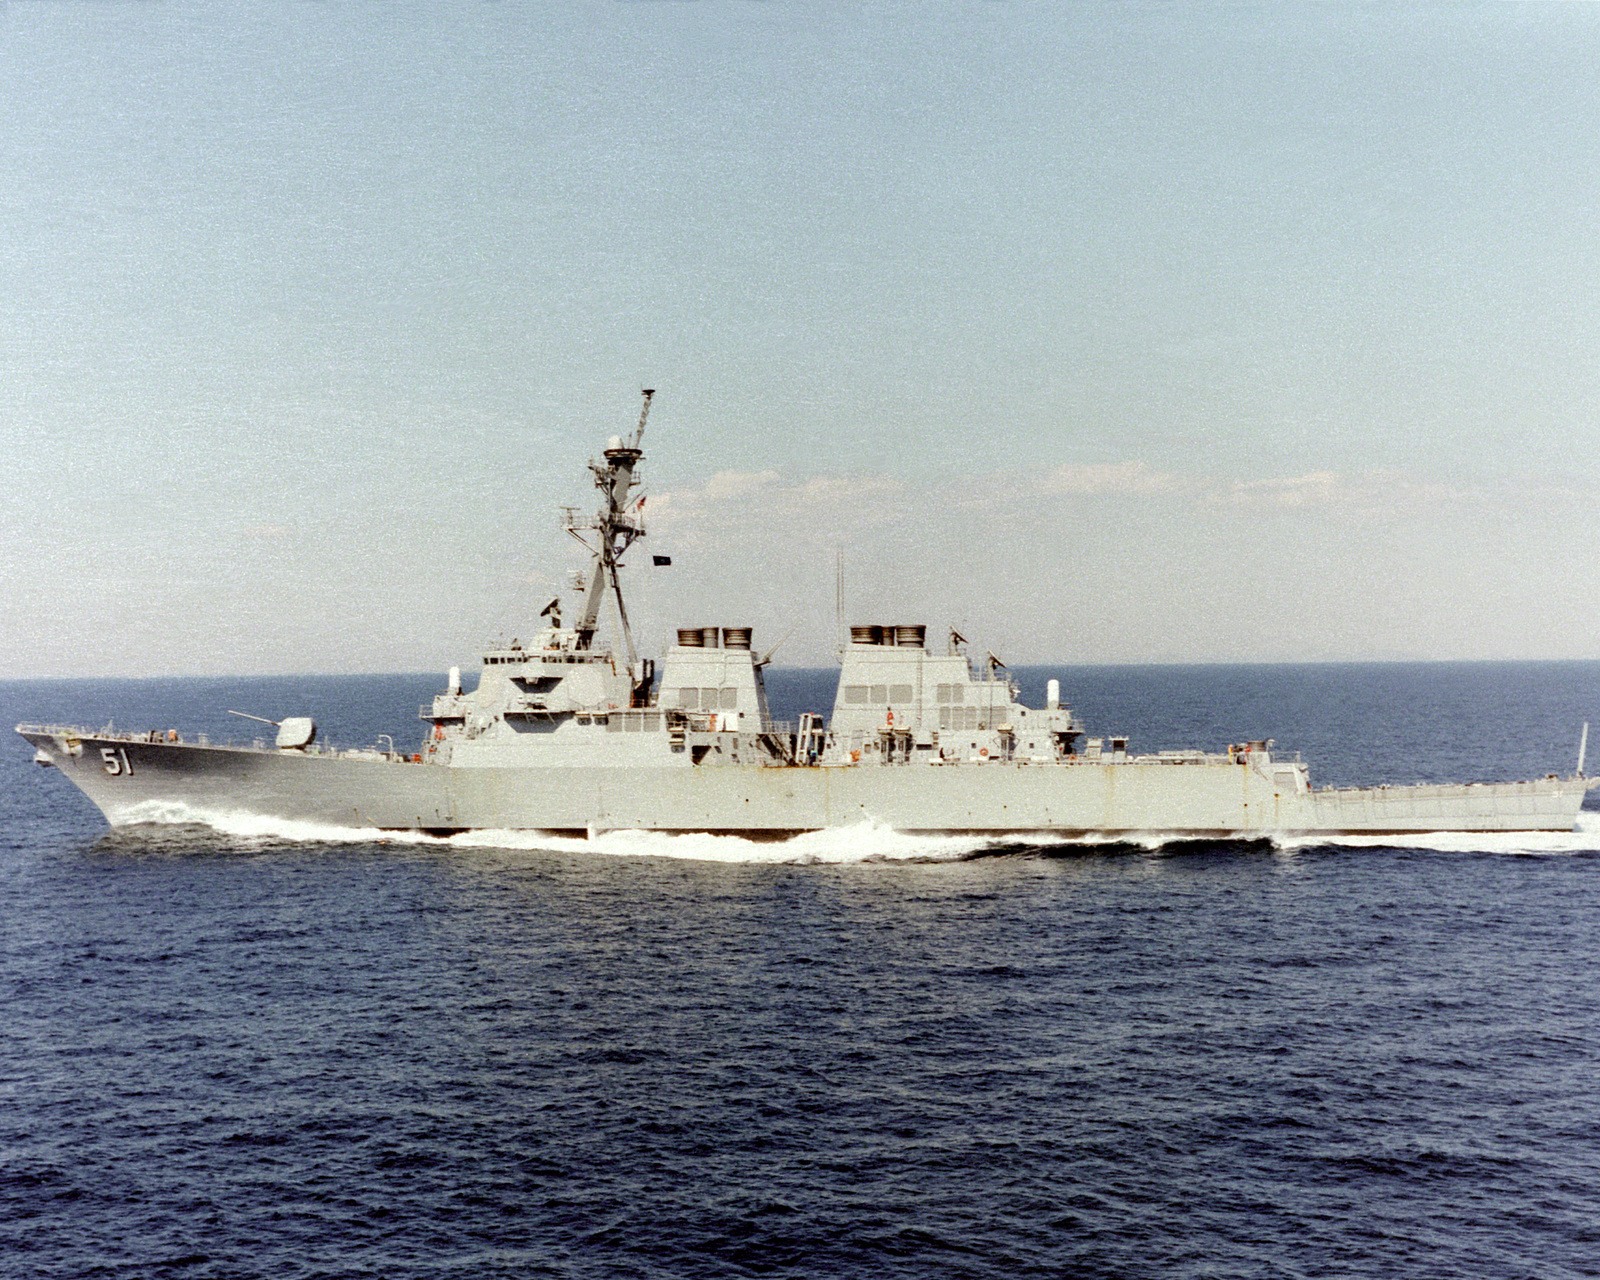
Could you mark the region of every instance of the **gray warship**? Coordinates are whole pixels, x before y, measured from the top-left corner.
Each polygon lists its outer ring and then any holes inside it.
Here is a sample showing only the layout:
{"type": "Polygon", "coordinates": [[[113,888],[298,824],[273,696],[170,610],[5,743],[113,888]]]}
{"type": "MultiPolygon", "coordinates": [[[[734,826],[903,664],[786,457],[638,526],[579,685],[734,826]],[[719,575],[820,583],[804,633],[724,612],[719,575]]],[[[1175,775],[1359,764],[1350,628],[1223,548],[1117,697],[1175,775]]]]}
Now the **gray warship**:
{"type": "Polygon", "coordinates": [[[645,533],[638,469],[652,392],[647,390],[637,426],[588,464],[601,501],[592,520],[567,509],[566,529],[589,549],[573,625],[564,627],[558,596],[528,642],[489,649],[470,693],[453,668],[442,692],[420,710],[426,736],[418,752],[329,749],[308,717],[285,717],[272,745],[222,745],[171,730],[129,733],[54,725],[18,725],[40,764],[59,768],[115,826],[157,819],[203,822],[246,815],[291,823],[449,835],[472,830],[517,830],[579,835],[631,829],[775,838],[869,821],[904,832],[987,836],[1245,838],[1464,831],[1571,831],[1591,780],[1575,775],[1513,782],[1314,789],[1306,763],[1274,754],[1270,740],[1213,750],[1132,753],[1123,737],[1089,737],[1050,680],[1043,707],[1023,706],[1017,687],[995,663],[974,664],[954,641],[935,653],[923,623],[851,626],[830,719],[805,714],[792,724],[773,721],[750,629],[736,626],[682,627],[658,664],[637,654],[622,591],[623,556],[645,533]]]}

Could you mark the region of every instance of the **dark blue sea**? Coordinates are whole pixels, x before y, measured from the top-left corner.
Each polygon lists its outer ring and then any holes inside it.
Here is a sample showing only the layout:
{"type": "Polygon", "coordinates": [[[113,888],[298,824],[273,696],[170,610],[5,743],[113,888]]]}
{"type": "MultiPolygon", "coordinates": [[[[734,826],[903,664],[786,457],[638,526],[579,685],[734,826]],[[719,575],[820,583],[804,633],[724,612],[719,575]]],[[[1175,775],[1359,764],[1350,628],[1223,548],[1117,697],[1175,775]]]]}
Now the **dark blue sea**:
{"type": "MultiPolygon", "coordinates": [[[[778,845],[699,837],[385,839],[153,826],[114,831],[18,738],[0,759],[0,1275],[7,1277],[855,1277],[1571,1277],[1600,1275],[1600,812],[1587,811],[1576,834],[1389,841],[997,846],[859,828],[778,845]]],[[[1307,756],[1317,784],[1570,774],[1585,719],[1600,727],[1600,663],[1071,668],[1018,673],[1035,699],[1052,673],[1094,733],[1128,733],[1136,750],[1269,738],[1307,756]]],[[[227,708],[273,717],[310,712],[338,745],[421,741],[415,708],[442,685],[438,676],[0,683],[0,718],[253,735],[227,708]]],[[[831,672],[773,672],[777,711],[826,710],[831,672]]]]}

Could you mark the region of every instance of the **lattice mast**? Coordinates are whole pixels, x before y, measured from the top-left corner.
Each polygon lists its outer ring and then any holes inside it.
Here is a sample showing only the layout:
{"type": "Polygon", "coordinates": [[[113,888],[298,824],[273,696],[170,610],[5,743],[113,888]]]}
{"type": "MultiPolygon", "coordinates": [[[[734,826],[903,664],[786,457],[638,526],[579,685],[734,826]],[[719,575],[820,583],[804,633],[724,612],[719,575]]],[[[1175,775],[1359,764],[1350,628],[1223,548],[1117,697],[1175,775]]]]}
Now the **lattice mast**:
{"type": "Polygon", "coordinates": [[[602,605],[609,589],[614,597],[624,654],[630,676],[638,679],[637,659],[618,574],[621,557],[634,540],[644,535],[643,498],[630,502],[630,492],[638,483],[633,471],[643,457],[641,443],[654,390],[645,388],[639,423],[630,437],[613,436],[603,452],[604,463],[589,462],[603,504],[592,521],[584,525],[570,518],[565,528],[591,552],[592,559],[582,611],[576,628],[578,648],[591,649],[602,605]]]}

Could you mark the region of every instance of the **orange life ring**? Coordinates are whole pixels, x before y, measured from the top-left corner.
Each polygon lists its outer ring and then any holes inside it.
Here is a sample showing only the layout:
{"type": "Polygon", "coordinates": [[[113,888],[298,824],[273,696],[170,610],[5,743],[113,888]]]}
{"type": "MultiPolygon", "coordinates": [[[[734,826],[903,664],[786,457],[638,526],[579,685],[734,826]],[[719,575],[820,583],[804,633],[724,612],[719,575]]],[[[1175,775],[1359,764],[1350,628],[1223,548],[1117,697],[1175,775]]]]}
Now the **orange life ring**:
{"type": "Polygon", "coordinates": [[[887,712],[887,724],[891,727],[894,723],[894,715],[891,707],[887,712]]]}
{"type": "Polygon", "coordinates": [[[990,755],[988,747],[984,747],[979,750],[980,757],[986,758],[990,755]]]}

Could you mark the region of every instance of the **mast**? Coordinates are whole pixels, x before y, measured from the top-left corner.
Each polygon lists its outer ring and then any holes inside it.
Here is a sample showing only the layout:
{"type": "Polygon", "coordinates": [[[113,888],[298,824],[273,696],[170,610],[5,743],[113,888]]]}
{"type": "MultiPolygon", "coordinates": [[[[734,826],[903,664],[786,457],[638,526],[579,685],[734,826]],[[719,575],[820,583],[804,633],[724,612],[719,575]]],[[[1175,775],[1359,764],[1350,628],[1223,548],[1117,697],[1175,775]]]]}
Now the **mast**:
{"type": "Polygon", "coordinates": [[[635,431],[627,438],[613,435],[603,453],[604,465],[591,461],[589,465],[603,502],[593,521],[581,527],[574,519],[567,524],[567,531],[589,548],[593,558],[581,615],[576,627],[578,649],[591,649],[602,604],[609,587],[615,598],[625,656],[630,677],[635,676],[636,656],[617,571],[621,557],[634,540],[645,533],[642,516],[637,510],[629,512],[628,494],[636,482],[633,469],[643,457],[641,442],[654,390],[645,388],[640,417],[635,431]],[[597,535],[592,543],[579,528],[597,535]]]}

